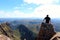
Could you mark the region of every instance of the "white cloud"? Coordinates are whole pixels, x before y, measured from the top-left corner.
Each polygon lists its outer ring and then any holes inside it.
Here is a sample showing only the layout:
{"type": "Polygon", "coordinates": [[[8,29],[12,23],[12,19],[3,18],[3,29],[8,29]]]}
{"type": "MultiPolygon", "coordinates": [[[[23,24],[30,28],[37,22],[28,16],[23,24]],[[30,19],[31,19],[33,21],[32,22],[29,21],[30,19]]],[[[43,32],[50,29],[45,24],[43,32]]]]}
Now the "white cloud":
{"type": "Polygon", "coordinates": [[[47,14],[52,18],[60,18],[60,5],[44,5],[37,7],[34,11],[33,13],[27,13],[29,14],[18,11],[20,10],[15,10],[12,12],[8,12],[0,11],[0,18],[44,18],[47,14]]]}
{"type": "Polygon", "coordinates": [[[0,10],[0,13],[4,13],[5,12],[0,10]]]}
{"type": "Polygon", "coordinates": [[[12,9],[20,9],[20,7],[15,7],[12,9]]]}
{"type": "Polygon", "coordinates": [[[40,6],[35,9],[34,13],[36,16],[36,17],[40,18],[38,17],[42,18],[46,16],[47,14],[50,15],[51,18],[60,18],[60,10],[59,12],[60,8],[60,5],[42,5],[44,6],[40,6]]]}
{"type": "Polygon", "coordinates": [[[27,2],[29,4],[33,3],[36,4],[50,4],[58,2],[60,0],[24,0],[24,2],[27,2]]]}
{"type": "Polygon", "coordinates": [[[33,15],[32,14],[28,14],[21,12],[18,10],[13,10],[15,11],[11,12],[0,11],[0,18],[26,18],[33,17],[33,15]],[[31,17],[31,15],[32,15],[32,16],[31,17]]]}
{"type": "Polygon", "coordinates": [[[10,13],[9,12],[1,11],[0,12],[0,18],[7,18],[11,17],[10,13]]]}

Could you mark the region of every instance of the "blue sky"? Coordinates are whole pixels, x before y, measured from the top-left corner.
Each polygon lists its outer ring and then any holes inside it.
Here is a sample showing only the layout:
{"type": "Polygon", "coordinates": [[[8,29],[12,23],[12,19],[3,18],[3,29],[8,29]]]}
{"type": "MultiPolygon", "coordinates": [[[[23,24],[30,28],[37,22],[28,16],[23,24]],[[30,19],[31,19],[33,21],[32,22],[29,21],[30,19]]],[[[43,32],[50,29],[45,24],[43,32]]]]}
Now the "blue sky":
{"type": "Polygon", "coordinates": [[[18,9],[19,10],[23,12],[33,12],[31,11],[35,10],[33,9],[39,5],[32,4],[28,4],[26,3],[22,0],[0,0],[0,10],[9,11],[13,11],[18,9]],[[29,8],[34,8],[30,10],[29,9],[29,8]]]}
{"type": "Polygon", "coordinates": [[[51,18],[60,18],[60,10],[59,12],[60,8],[60,0],[0,0],[0,18],[43,18],[48,14],[49,14],[51,18]],[[53,14],[54,14],[54,15],[53,16],[53,14]]]}

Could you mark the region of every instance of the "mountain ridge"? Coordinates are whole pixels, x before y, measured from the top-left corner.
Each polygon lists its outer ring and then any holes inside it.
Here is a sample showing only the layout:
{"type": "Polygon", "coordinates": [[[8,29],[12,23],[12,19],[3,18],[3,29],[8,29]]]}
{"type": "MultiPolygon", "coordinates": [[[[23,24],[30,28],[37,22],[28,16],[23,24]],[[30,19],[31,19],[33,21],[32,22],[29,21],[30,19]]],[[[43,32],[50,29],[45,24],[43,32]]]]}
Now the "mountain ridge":
{"type": "MultiPolygon", "coordinates": [[[[14,33],[12,29],[11,31],[11,29],[8,25],[7,23],[4,23],[0,24],[0,36],[2,34],[12,39],[13,40],[17,40],[17,37],[14,33]]],[[[19,40],[20,40],[20,39],[19,38],[19,40]]]]}

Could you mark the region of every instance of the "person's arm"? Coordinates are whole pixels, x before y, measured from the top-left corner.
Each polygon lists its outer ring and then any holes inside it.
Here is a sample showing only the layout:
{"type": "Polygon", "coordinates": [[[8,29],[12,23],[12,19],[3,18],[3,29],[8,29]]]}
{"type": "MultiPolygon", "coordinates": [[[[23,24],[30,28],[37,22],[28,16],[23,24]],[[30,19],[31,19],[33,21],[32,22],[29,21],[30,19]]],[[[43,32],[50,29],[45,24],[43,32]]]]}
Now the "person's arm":
{"type": "Polygon", "coordinates": [[[51,18],[49,22],[50,24],[51,22],[51,18]]]}
{"type": "Polygon", "coordinates": [[[43,21],[45,24],[45,19],[47,18],[44,18],[43,21]]]}

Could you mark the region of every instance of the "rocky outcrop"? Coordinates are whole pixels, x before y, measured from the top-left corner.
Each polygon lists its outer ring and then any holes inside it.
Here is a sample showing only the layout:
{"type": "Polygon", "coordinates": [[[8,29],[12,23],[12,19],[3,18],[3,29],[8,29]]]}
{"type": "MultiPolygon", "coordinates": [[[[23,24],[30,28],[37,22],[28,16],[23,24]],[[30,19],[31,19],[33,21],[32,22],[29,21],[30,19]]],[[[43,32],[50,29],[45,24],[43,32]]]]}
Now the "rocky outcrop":
{"type": "Polygon", "coordinates": [[[1,33],[9,37],[11,37],[13,34],[13,32],[10,28],[6,23],[4,23],[0,25],[0,35],[1,33]]]}
{"type": "Polygon", "coordinates": [[[14,35],[14,33],[12,29],[10,28],[8,23],[4,23],[0,24],[0,35],[5,37],[3,37],[3,38],[7,37],[11,39],[11,40],[20,40],[20,38],[18,39],[18,37],[14,35]],[[4,35],[1,35],[2,34],[4,35]]]}
{"type": "Polygon", "coordinates": [[[37,39],[38,40],[50,40],[51,37],[56,34],[55,32],[52,24],[42,23],[40,29],[37,39]]]}

